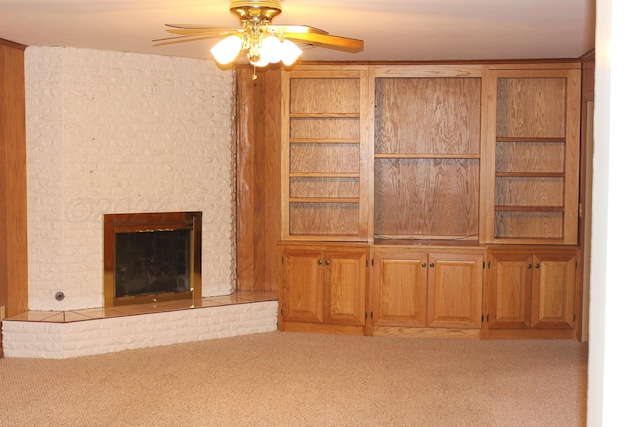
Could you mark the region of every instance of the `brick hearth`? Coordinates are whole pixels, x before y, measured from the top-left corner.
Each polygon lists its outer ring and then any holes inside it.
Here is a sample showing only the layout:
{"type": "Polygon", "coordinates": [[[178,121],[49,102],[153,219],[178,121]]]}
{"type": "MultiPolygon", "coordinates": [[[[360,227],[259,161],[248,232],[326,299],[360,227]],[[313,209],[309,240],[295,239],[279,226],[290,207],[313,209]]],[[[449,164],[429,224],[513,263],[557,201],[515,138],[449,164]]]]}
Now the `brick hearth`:
{"type": "Polygon", "coordinates": [[[68,311],[29,311],[4,320],[2,325],[4,357],[47,358],[58,359],[107,353],[131,349],[198,341],[273,331],[277,330],[277,314],[278,304],[276,292],[237,292],[233,295],[163,303],[135,305],[107,308],[99,308],[68,311]]]}

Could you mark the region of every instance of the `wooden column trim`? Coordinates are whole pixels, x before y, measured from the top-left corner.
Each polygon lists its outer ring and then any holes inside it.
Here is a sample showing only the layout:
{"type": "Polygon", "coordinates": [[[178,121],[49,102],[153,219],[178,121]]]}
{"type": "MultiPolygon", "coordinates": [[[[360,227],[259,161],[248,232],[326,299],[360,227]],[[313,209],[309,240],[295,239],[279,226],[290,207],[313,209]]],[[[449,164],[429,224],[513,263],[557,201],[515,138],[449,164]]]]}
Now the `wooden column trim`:
{"type": "Polygon", "coordinates": [[[3,166],[0,170],[0,306],[5,306],[5,313],[7,317],[26,311],[28,307],[27,260],[27,199],[26,176],[26,129],[25,106],[24,65],[24,46],[4,40],[0,40],[0,162],[3,166]]]}

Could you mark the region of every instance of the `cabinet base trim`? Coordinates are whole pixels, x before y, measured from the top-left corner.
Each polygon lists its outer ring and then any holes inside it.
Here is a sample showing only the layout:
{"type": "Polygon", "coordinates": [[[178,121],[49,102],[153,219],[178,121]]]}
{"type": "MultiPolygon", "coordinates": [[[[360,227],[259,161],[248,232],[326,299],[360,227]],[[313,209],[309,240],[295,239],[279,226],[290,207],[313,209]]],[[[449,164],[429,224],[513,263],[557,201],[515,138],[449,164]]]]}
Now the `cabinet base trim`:
{"type": "Polygon", "coordinates": [[[373,336],[393,336],[414,337],[418,338],[422,337],[439,338],[453,338],[476,339],[480,338],[480,329],[467,329],[421,328],[399,327],[373,327],[373,336]]]}
{"type": "Polygon", "coordinates": [[[499,330],[489,330],[483,331],[482,338],[493,339],[577,339],[575,329],[530,329],[526,330],[522,329],[501,329],[499,330]]]}
{"type": "Polygon", "coordinates": [[[284,322],[280,326],[279,330],[286,332],[319,333],[324,334],[353,335],[364,336],[364,328],[360,326],[335,325],[304,323],[284,322]]]}

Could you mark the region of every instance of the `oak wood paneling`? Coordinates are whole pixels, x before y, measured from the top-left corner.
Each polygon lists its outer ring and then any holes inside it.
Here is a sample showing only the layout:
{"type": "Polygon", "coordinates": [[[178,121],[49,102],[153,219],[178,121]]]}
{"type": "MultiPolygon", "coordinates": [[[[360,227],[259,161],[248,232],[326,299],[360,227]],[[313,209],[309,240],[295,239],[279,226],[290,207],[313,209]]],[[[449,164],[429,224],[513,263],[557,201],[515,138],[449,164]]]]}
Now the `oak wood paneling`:
{"type": "Polygon", "coordinates": [[[360,100],[358,96],[352,96],[359,93],[360,82],[358,78],[316,78],[310,79],[304,78],[300,79],[292,77],[290,91],[290,112],[293,114],[322,114],[326,113],[337,114],[359,114],[360,108],[360,100]],[[330,94],[330,96],[318,96],[318,94],[330,94]]]}
{"type": "Polygon", "coordinates": [[[481,80],[477,78],[398,78],[384,79],[378,78],[376,82],[376,111],[375,150],[376,154],[387,153],[471,154],[479,154],[480,140],[480,96],[481,80]]]}
{"type": "MultiPolygon", "coordinates": [[[[24,46],[0,39],[0,252],[0,306],[4,316],[12,316],[28,310],[28,275],[26,161],[25,87],[24,82],[24,46]]],[[[3,357],[2,334],[0,329],[0,358],[3,357]]]]}
{"type": "Polygon", "coordinates": [[[374,255],[374,275],[372,293],[373,326],[401,326],[426,327],[427,295],[427,270],[428,254],[410,254],[400,251],[395,252],[378,250],[374,255]]]}
{"type": "Polygon", "coordinates": [[[576,244],[578,235],[579,141],[579,119],[580,73],[577,62],[572,70],[565,67],[534,68],[523,66],[507,66],[501,71],[498,66],[490,67],[483,77],[483,134],[481,216],[480,243],[558,244],[576,244]]]}
{"type": "Polygon", "coordinates": [[[499,78],[497,88],[497,114],[496,133],[497,137],[565,137],[565,122],[567,82],[565,78],[530,78],[499,78]]]}
{"type": "Polygon", "coordinates": [[[280,237],[280,125],[281,121],[280,112],[280,70],[258,70],[258,79],[252,80],[253,68],[239,67],[237,71],[237,161],[236,189],[237,205],[236,211],[237,231],[236,246],[237,290],[255,290],[274,291],[278,289],[278,249],[276,244],[280,237]]]}
{"type": "Polygon", "coordinates": [[[282,85],[283,106],[281,173],[282,177],[281,194],[283,205],[281,222],[282,240],[323,240],[362,241],[367,238],[368,178],[366,138],[367,108],[367,67],[308,67],[301,66],[290,72],[283,72],[282,85]]]}
{"type": "Polygon", "coordinates": [[[0,306],[5,306],[5,316],[11,316],[28,310],[27,219],[26,140],[24,69],[24,47],[15,43],[0,40],[0,218],[0,306]]]}
{"type": "Polygon", "coordinates": [[[291,236],[302,236],[310,234],[318,236],[352,236],[357,237],[359,230],[359,207],[357,203],[330,203],[291,203],[289,217],[290,222],[289,227],[291,236]]]}
{"type": "Polygon", "coordinates": [[[478,235],[479,188],[480,170],[479,159],[377,159],[375,165],[375,232],[376,236],[410,236],[422,238],[450,238],[478,235]]]}

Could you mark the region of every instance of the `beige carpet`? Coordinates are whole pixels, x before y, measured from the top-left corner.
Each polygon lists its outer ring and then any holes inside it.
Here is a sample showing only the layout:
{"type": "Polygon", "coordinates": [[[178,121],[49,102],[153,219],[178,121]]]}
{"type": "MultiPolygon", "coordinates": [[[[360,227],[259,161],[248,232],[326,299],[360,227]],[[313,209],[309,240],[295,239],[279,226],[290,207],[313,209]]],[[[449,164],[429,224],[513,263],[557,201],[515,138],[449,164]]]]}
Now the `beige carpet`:
{"type": "Polygon", "coordinates": [[[562,426],[584,426],[586,417],[587,344],[561,340],[493,341],[334,336],[275,332],[63,360],[0,358],[0,426],[373,426],[562,426]]]}

